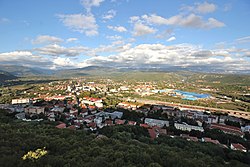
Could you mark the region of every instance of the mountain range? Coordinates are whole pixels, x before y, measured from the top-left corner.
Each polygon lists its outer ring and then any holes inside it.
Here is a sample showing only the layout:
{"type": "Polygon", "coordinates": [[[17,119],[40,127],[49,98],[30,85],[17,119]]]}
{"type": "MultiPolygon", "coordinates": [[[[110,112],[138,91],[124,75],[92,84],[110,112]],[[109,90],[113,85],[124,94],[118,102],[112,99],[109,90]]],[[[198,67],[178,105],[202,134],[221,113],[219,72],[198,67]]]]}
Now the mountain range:
{"type": "Polygon", "coordinates": [[[3,82],[7,80],[17,79],[19,77],[40,76],[38,77],[44,76],[48,76],[60,78],[67,78],[87,76],[110,77],[117,79],[124,80],[124,79],[129,80],[170,80],[168,79],[177,80],[187,80],[191,81],[198,80],[202,78],[208,81],[223,81],[232,82],[236,83],[240,81],[246,82],[250,82],[250,75],[241,73],[231,74],[222,71],[220,72],[204,72],[205,70],[196,71],[191,69],[185,69],[178,67],[174,68],[152,68],[148,67],[140,68],[133,67],[133,68],[106,67],[94,66],[90,66],[82,68],[71,69],[49,70],[51,69],[32,68],[23,66],[7,65],[0,65],[0,82],[3,82]]]}

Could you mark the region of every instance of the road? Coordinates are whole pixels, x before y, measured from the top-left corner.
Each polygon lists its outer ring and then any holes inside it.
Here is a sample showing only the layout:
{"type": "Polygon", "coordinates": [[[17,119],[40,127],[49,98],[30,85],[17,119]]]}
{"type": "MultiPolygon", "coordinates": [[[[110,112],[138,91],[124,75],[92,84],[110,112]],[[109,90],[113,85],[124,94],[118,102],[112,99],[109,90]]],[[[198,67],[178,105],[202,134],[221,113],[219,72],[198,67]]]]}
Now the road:
{"type": "Polygon", "coordinates": [[[217,112],[227,113],[228,115],[233,116],[240,118],[242,118],[250,120],[250,112],[247,112],[235,110],[231,110],[215,108],[199,106],[190,105],[177,103],[166,102],[154,100],[149,100],[134,98],[137,102],[147,104],[157,104],[170,106],[182,108],[195,109],[204,111],[217,112]]]}

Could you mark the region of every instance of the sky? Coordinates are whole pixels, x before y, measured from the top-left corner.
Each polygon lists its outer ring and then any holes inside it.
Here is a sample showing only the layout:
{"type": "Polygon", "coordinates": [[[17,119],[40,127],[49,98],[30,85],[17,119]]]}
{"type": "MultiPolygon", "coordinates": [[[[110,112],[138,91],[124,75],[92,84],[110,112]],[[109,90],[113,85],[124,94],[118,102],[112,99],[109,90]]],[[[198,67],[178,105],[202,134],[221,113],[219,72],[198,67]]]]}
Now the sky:
{"type": "Polygon", "coordinates": [[[179,67],[185,69],[206,69],[211,71],[222,70],[227,72],[244,71],[250,70],[250,0],[209,0],[205,1],[191,0],[34,0],[0,0],[0,64],[18,65],[51,69],[78,68],[89,66],[98,66],[128,68],[132,67],[137,68],[145,67],[152,68],[171,68],[179,67]]]}

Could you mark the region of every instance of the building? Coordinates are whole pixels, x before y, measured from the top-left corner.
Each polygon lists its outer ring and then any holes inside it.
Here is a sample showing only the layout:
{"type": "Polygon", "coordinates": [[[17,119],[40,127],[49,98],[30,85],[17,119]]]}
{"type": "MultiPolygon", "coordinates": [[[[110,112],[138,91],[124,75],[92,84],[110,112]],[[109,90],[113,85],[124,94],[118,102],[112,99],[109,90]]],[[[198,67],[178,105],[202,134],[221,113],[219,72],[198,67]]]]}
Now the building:
{"type": "Polygon", "coordinates": [[[84,104],[86,104],[90,106],[96,106],[98,108],[103,108],[103,103],[102,99],[87,97],[83,98],[83,99],[81,103],[84,104]]]}
{"type": "Polygon", "coordinates": [[[44,107],[40,107],[33,106],[25,108],[25,113],[32,114],[39,114],[43,113],[44,115],[45,111],[45,108],[44,107]]]}
{"type": "Polygon", "coordinates": [[[218,129],[224,132],[225,133],[226,133],[239,136],[242,137],[244,136],[244,134],[241,130],[240,128],[232,126],[219,124],[213,123],[212,123],[210,127],[210,129],[218,129]]]}
{"type": "Polygon", "coordinates": [[[244,127],[241,127],[242,132],[249,132],[250,134],[250,125],[248,125],[244,127]]]}
{"type": "Polygon", "coordinates": [[[184,131],[189,131],[194,130],[202,132],[204,132],[204,131],[203,127],[190,125],[186,124],[174,123],[174,127],[177,129],[184,131]]]}
{"type": "Polygon", "coordinates": [[[204,142],[207,142],[215,144],[219,144],[221,143],[217,140],[214,140],[210,138],[206,137],[202,138],[203,143],[204,142]]]}
{"type": "Polygon", "coordinates": [[[25,113],[23,112],[21,113],[19,113],[14,116],[18,119],[22,119],[20,120],[25,119],[25,113]]]}
{"type": "Polygon", "coordinates": [[[148,128],[148,132],[149,134],[151,139],[153,140],[159,136],[160,135],[166,135],[167,133],[166,129],[162,129],[159,127],[155,126],[153,127],[149,129],[148,128]]]}
{"type": "Polygon", "coordinates": [[[230,147],[232,150],[236,150],[244,152],[247,152],[247,149],[242,145],[238,143],[236,144],[237,143],[232,143],[230,147]]]}
{"type": "Polygon", "coordinates": [[[169,121],[163,120],[154,119],[150,118],[145,118],[145,119],[144,123],[152,127],[155,126],[161,127],[162,129],[163,126],[167,126],[168,128],[169,124],[169,121]]]}
{"type": "Polygon", "coordinates": [[[25,104],[31,104],[32,102],[32,100],[28,98],[24,98],[26,99],[12,99],[12,103],[13,105],[16,104],[20,104],[18,105],[25,104]]]}

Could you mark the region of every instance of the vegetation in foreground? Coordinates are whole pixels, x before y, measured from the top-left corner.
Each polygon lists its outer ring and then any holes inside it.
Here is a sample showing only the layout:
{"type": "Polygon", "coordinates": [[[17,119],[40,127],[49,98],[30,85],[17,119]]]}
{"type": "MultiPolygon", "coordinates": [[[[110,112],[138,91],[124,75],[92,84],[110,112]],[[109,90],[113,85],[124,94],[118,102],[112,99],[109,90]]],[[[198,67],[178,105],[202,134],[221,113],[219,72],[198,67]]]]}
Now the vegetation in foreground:
{"type": "Polygon", "coordinates": [[[101,130],[98,137],[94,134],[82,131],[75,131],[67,129],[63,130],[55,128],[51,123],[45,122],[28,123],[15,120],[2,109],[0,112],[0,132],[1,136],[0,145],[0,166],[76,166],[142,166],[189,166],[193,167],[198,166],[249,166],[250,158],[250,154],[224,149],[215,145],[207,143],[197,143],[191,142],[181,139],[173,139],[166,136],[161,136],[157,139],[153,141],[149,139],[146,129],[135,126],[118,126],[106,127],[101,130]],[[23,160],[22,157],[28,152],[46,146],[47,154],[33,161],[29,160],[23,160]]]}

